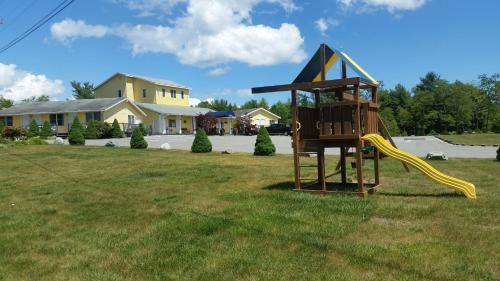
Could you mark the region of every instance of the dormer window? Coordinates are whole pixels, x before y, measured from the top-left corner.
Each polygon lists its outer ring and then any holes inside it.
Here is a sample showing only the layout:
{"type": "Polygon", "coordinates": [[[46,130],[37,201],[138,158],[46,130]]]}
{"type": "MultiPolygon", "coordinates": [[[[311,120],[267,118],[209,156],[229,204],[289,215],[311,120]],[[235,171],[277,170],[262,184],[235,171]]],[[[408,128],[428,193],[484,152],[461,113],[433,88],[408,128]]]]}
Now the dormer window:
{"type": "Polygon", "coordinates": [[[143,88],[142,93],[143,98],[145,98],[147,93],[146,94],[146,89],[144,89],[143,88]]]}
{"type": "Polygon", "coordinates": [[[175,89],[171,89],[171,98],[176,98],[176,90],[175,89]]]}
{"type": "Polygon", "coordinates": [[[162,92],[162,96],[165,97],[166,95],[166,91],[163,87],[162,92]]]}
{"type": "Polygon", "coordinates": [[[120,90],[118,90],[118,97],[120,97],[121,99],[122,95],[122,91],[120,90]]]}

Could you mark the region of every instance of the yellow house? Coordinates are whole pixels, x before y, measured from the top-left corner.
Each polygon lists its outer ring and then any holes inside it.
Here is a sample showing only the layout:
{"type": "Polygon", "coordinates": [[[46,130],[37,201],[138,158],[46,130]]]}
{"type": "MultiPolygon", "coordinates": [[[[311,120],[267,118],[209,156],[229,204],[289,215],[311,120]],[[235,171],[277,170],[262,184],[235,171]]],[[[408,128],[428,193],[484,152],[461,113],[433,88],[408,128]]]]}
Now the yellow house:
{"type": "Polygon", "coordinates": [[[250,109],[246,109],[236,110],[234,112],[236,116],[236,117],[240,117],[245,116],[250,118],[252,122],[252,124],[259,126],[268,126],[272,124],[278,123],[280,116],[277,115],[263,108],[254,108],[250,109]]]}
{"type": "Polygon", "coordinates": [[[125,131],[137,124],[141,123],[147,116],[144,111],[128,99],[115,97],[116,98],[83,99],[77,100],[21,103],[0,111],[0,119],[6,126],[22,127],[27,128],[32,120],[36,120],[37,124],[42,125],[46,120],[50,123],[54,132],[58,135],[62,135],[67,134],[76,115],[82,123],[85,124],[93,120],[102,121],[111,123],[116,119],[122,125],[122,129],[125,131]]]}
{"type": "Polygon", "coordinates": [[[189,88],[171,81],[143,76],[123,73],[116,73],[102,82],[95,87],[96,98],[108,98],[125,97],[133,102],[140,103],[145,103],[182,106],[189,107],[189,88]]]}

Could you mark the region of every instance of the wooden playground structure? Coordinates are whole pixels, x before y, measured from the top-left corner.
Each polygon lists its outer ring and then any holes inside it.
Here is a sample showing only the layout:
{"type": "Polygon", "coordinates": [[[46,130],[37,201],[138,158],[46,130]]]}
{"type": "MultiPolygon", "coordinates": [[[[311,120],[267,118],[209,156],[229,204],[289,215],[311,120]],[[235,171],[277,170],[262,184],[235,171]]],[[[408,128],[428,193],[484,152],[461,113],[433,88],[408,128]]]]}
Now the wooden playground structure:
{"type": "MultiPolygon", "coordinates": [[[[379,167],[380,153],[375,147],[366,147],[362,137],[366,134],[378,134],[380,130],[385,137],[395,146],[385,126],[378,113],[379,105],[377,97],[377,90],[379,83],[367,73],[353,60],[345,53],[331,48],[322,43],[312,58],[293,82],[289,84],[252,88],[253,94],[283,91],[291,91],[292,135],[292,142],[294,161],[295,191],[305,191],[326,193],[339,192],[350,192],[362,196],[367,196],[368,192],[375,192],[380,186],[380,171],[379,167]],[[332,173],[326,175],[325,162],[325,148],[336,147],[340,148],[340,159],[332,173]],[[363,179],[363,158],[371,158],[374,162],[374,181],[369,183],[363,179]],[[352,155],[355,159],[356,175],[356,182],[349,183],[347,177],[346,158],[352,155]],[[312,94],[314,98],[314,107],[298,106],[298,91],[312,94]],[[326,80],[326,73],[337,61],[341,61],[341,79],[326,80]],[[300,177],[302,167],[317,167],[317,177],[308,179],[300,177]],[[301,165],[301,157],[317,154],[317,165],[301,165]],[[354,77],[347,77],[347,66],[360,76],[354,77]],[[340,173],[340,183],[326,180],[340,173]],[[351,148],[355,149],[353,153],[348,152],[351,148]],[[367,152],[368,148],[373,152],[367,152]]],[[[403,163],[404,167],[408,172],[408,167],[403,163]]]]}

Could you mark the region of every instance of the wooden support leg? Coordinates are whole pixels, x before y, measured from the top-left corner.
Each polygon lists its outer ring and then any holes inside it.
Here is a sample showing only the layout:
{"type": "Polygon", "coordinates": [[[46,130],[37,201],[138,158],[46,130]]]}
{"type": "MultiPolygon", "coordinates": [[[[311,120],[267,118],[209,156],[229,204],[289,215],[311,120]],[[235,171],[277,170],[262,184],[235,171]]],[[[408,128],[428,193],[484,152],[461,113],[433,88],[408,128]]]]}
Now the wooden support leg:
{"type": "Polygon", "coordinates": [[[362,143],[360,140],[357,144],[356,149],[356,162],[357,174],[358,188],[358,192],[360,195],[365,196],[366,192],[365,194],[363,179],[362,166],[362,143]]]}
{"type": "Polygon", "coordinates": [[[319,146],[317,157],[318,179],[318,183],[320,184],[323,191],[326,191],[325,169],[325,161],[324,152],[325,150],[323,146],[321,146],[320,148],[319,146]]]}
{"type": "Polygon", "coordinates": [[[295,190],[299,191],[301,190],[300,173],[299,153],[298,146],[298,142],[297,140],[293,140],[293,144],[294,164],[294,172],[295,186],[295,190]]]}
{"type": "Polygon", "coordinates": [[[346,148],[344,147],[340,147],[341,155],[340,164],[341,174],[341,178],[342,184],[346,184],[347,183],[346,170],[346,148]]]}
{"type": "Polygon", "coordinates": [[[380,173],[379,166],[379,154],[380,156],[378,149],[375,148],[374,151],[374,161],[375,185],[379,185],[380,183],[380,173]]]}

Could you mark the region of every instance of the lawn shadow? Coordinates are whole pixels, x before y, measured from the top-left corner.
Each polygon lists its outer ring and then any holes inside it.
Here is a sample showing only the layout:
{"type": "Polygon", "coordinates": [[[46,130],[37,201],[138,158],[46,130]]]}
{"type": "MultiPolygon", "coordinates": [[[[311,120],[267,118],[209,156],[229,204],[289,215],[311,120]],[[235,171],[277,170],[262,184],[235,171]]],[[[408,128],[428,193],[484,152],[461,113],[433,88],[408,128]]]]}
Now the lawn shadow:
{"type": "Polygon", "coordinates": [[[261,189],[268,190],[293,190],[294,188],[294,182],[290,181],[285,182],[275,183],[264,187],[261,189]]]}
{"type": "Polygon", "coordinates": [[[376,195],[392,197],[466,197],[462,194],[456,193],[410,193],[402,192],[396,193],[380,192],[380,191],[376,193],[376,195]]]}

